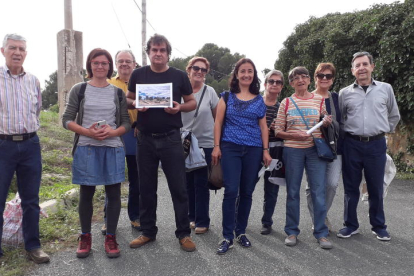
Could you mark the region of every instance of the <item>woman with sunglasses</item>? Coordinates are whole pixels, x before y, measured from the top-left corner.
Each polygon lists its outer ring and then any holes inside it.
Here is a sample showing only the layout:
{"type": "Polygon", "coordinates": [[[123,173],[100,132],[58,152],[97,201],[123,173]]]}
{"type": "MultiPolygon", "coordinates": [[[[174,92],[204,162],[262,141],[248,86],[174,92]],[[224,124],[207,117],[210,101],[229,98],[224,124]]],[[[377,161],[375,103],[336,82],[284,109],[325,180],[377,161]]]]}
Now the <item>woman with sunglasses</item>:
{"type": "MultiPolygon", "coordinates": [[[[209,71],[210,67],[210,63],[206,58],[200,57],[193,57],[188,63],[186,70],[192,86],[194,96],[199,106],[197,117],[194,117],[196,110],[182,114],[183,130],[191,130],[196,137],[199,145],[204,151],[207,164],[210,165],[211,161],[211,155],[214,143],[213,135],[214,121],[216,114],[217,105],[219,100],[214,88],[204,83],[206,75],[209,71]]],[[[190,228],[195,229],[195,234],[203,234],[207,232],[210,226],[209,209],[210,192],[208,186],[208,168],[205,167],[186,173],[187,189],[189,201],[189,212],[190,228]]]]}
{"type": "MultiPolygon", "coordinates": [[[[285,245],[294,247],[297,243],[297,237],[300,232],[299,228],[300,208],[300,188],[304,170],[305,168],[308,179],[314,208],[314,229],[313,234],[322,249],[328,249],[332,248],[332,243],[327,239],[328,233],[328,229],[325,223],[326,212],[325,199],[325,175],[327,162],[319,158],[314,144],[313,137],[317,138],[321,138],[321,132],[319,128],[315,130],[311,135],[305,131],[319,123],[321,115],[326,114],[325,101],[319,94],[311,93],[307,90],[310,83],[310,78],[308,70],[304,67],[296,67],[289,72],[289,82],[296,92],[290,97],[286,98],[281,102],[276,120],[275,133],[278,138],[284,139],[284,145],[283,158],[286,171],[286,189],[287,193],[286,204],[286,218],[285,231],[288,236],[285,240],[285,245]]],[[[331,117],[325,116],[323,125],[328,126],[331,121],[331,117]]]]}
{"type": "Polygon", "coordinates": [[[283,150],[283,140],[279,138],[275,137],[274,129],[275,127],[275,119],[277,115],[280,104],[278,98],[282,90],[284,83],[283,73],[278,70],[272,70],[265,75],[265,89],[263,98],[266,106],[266,120],[269,131],[269,148],[272,159],[279,159],[276,172],[273,179],[269,180],[272,174],[270,171],[266,171],[264,175],[264,192],[263,215],[261,220],[262,224],[261,234],[264,235],[271,234],[273,222],[272,217],[276,206],[279,189],[279,184],[285,184],[283,160],[282,162],[281,157],[283,150]]]}
{"type": "Polygon", "coordinates": [[[254,63],[250,59],[242,58],[236,64],[230,79],[230,92],[223,92],[217,108],[217,114],[214,129],[214,149],[212,155],[212,165],[218,165],[220,157],[223,174],[223,180],[225,189],[222,207],[222,216],[223,238],[216,253],[225,254],[233,245],[234,235],[241,247],[250,247],[251,243],[245,234],[252,203],[252,197],[258,178],[258,173],[261,167],[261,160],[267,167],[272,160],[269,154],[268,141],[268,127],[266,123],[266,106],[259,93],[260,83],[254,63]],[[227,99],[225,103],[223,97],[227,99]]]}
{"type": "MultiPolygon", "coordinates": [[[[336,69],[332,63],[320,63],[315,70],[314,77],[316,89],[312,93],[322,96],[324,98],[326,109],[328,114],[332,115],[335,120],[340,124],[341,118],[341,114],[338,101],[339,97],[337,93],[328,91],[333,85],[336,69]]],[[[342,152],[341,148],[342,146],[341,139],[338,139],[337,150],[337,157],[334,161],[327,164],[326,175],[326,212],[328,213],[335,197],[341,171],[342,163],[342,152]]],[[[310,188],[307,184],[306,193],[308,208],[313,222],[314,220],[313,203],[312,201],[310,188]]],[[[329,230],[332,231],[332,226],[327,216],[326,215],[325,223],[329,230]]]]}
{"type": "Polygon", "coordinates": [[[106,216],[107,228],[104,245],[106,253],[109,258],[117,258],[120,254],[115,235],[121,208],[120,192],[121,184],[125,179],[125,154],[123,142],[121,136],[130,130],[130,122],[125,95],[120,89],[108,83],[107,79],[111,78],[113,71],[113,61],[111,55],[104,49],[96,48],[89,53],[86,64],[88,82],[76,84],[70,91],[68,103],[62,118],[62,123],[65,128],[75,132],[75,139],[73,147],[72,183],[80,185],[79,215],[81,227],[78,248],[76,253],[78,258],[85,258],[90,254],[92,241],[91,232],[91,223],[93,212],[93,198],[96,186],[104,184],[107,201],[106,216]]]}

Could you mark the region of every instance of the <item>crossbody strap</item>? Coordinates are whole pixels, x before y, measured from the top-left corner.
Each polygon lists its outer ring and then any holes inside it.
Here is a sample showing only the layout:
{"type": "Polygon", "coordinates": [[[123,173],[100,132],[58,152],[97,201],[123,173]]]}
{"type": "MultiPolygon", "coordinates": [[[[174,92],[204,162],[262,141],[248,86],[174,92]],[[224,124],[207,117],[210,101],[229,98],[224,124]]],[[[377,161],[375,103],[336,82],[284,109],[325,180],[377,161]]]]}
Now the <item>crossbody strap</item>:
{"type": "Polygon", "coordinates": [[[192,128],[195,122],[196,117],[198,116],[198,112],[202,101],[207,87],[207,85],[204,85],[204,89],[203,90],[199,101],[195,112],[193,121],[191,126],[190,131],[192,131],[192,128]]]}
{"type": "Polygon", "coordinates": [[[294,100],[293,99],[291,96],[290,99],[293,103],[301,116],[303,121],[305,124],[308,130],[309,130],[309,127],[301,111],[294,100]]]}

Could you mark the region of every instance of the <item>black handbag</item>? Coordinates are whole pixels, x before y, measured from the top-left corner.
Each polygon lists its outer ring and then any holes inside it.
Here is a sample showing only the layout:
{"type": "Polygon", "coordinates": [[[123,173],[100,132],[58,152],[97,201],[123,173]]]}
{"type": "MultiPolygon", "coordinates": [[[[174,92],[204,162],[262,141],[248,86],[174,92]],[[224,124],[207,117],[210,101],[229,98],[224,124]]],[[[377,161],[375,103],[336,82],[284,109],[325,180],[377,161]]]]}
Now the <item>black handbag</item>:
{"type": "MultiPolygon", "coordinates": [[[[336,160],[336,156],[326,142],[324,138],[316,138],[312,135],[315,146],[317,151],[318,157],[326,161],[330,161],[331,163],[335,158],[336,160]]],[[[293,103],[301,116],[307,128],[310,129],[301,111],[298,107],[296,103],[291,96],[290,99],[293,103]]]]}

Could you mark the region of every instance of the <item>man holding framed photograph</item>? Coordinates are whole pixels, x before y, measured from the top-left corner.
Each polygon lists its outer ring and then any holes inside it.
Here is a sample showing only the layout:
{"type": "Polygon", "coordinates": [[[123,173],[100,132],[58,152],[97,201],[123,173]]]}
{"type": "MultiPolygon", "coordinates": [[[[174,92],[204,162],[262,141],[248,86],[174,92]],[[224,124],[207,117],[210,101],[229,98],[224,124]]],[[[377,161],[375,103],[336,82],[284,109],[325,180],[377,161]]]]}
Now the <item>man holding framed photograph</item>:
{"type": "Polygon", "coordinates": [[[172,199],[176,221],[176,229],[175,234],[178,239],[182,249],[189,252],[194,251],[196,247],[190,236],[191,232],[188,216],[188,198],[186,190],[185,171],[185,162],[180,132],[182,126],[181,111],[188,112],[196,109],[196,102],[192,94],[192,88],[186,73],[180,70],[167,66],[172,49],[169,42],[164,36],[156,34],[148,40],[146,49],[151,65],[134,70],[130,79],[127,96],[129,108],[137,108],[137,84],[172,84],[172,107],[149,107],[138,108],[137,127],[139,131],[137,138],[137,159],[139,174],[139,184],[141,196],[140,205],[140,218],[142,234],[130,243],[130,248],[138,248],[156,239],[158,229],[156,225],[157,191],[158,164],[161,160],[163,170],[166,176],[172,199]],[[182,97],[184,102],[180,105],[182,97]]]}

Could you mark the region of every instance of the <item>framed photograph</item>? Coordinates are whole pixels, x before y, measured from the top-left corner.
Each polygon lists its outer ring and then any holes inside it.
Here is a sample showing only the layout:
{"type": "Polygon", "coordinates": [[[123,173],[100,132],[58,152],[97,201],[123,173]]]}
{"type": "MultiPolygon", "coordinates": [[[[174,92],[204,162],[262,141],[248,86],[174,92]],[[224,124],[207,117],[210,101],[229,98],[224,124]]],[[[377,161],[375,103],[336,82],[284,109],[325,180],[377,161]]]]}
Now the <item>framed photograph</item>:
{"type": "Polygon", "coordinates": [[[173,107],[172,92],[172,83],[165,83],[161,84],[136,84],[136,108],[160,108],[173,107]]]}

